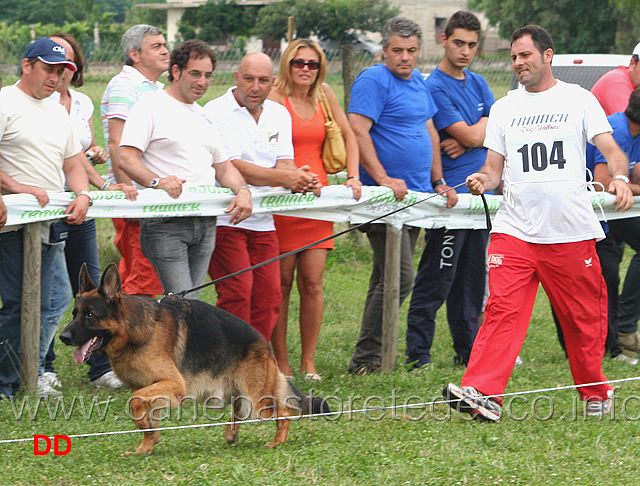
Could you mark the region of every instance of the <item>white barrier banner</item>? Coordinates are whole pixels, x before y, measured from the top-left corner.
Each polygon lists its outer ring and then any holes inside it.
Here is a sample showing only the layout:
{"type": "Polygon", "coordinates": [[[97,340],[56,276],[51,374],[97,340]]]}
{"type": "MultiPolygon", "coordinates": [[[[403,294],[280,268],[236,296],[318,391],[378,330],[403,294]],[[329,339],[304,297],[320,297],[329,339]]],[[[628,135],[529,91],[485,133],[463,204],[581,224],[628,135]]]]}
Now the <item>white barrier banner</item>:
{"type": "MultiPolygon", "coordinates": [[[[379,221],[399,227],[403,224],[424,228],[475,229],[486,228],[484,207],[480,197],[467,194],[459,194],[459,201],[455,208],[444,208],[445,198],[433,194],[410,191],[402,202],[396,201],[390,189],[376,186],[363,187],[361,200],[356,201],[352,196],[351,188],[341,185],[323,187],[321,198],[311,194],[298,194],[282,188],[264,188],[252,190],[253,213],[286,215],[338,222],[362,223],[402,208],[407,208],[379,221]],[[409,208],[407,206],[419,201],[425,201],[409,208]]],[[[89,209],[88,218],[131,218],[205,216],[221,216],[234,196],[230,189],[208,186],[186,187],[179,199],[172,199],[165,191],[149,189],[141,190],[136,201],[128,201],[120,191],[95,191],[91,193],[95,203],[89,209]]],[[[4,231],[15,229],[20,225],[32,222],[60,219],[73,197],[73,193],[49,193],[50,203],[42,209],[35,197],[27,194],[5,195],[3,199],[8,211],[8,220],[4,231]]],[[[592,193],[592,204],[600,219],[613,219],[640,216],[640,196],[635,198],[633,208],[625,213],[616,212],[613,203],[615,196],[607,193],[592,193]]],[[[487,203],[492,217],[500,207],[502,196],[486,195],[487,203]]]]}

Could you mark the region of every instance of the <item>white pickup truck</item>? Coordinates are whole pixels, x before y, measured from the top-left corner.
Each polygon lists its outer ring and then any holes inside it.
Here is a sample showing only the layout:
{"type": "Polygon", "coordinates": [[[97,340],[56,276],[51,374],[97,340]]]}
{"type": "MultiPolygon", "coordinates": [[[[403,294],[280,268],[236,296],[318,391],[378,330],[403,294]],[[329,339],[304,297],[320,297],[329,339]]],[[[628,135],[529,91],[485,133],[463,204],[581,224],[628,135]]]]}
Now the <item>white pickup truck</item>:
{"type": "MultiPolygon", "coordinates": [[[[604,54],[556,54],[553,56],[552,67],[553,73],[556,78],[569,83],[578,84],[589,91],[599,78],[607,72],[620,66],[628,66],[632,55],[604,54]]],[[[512,79],[512,89],[520,87],[515,74],[512,79]]]]}

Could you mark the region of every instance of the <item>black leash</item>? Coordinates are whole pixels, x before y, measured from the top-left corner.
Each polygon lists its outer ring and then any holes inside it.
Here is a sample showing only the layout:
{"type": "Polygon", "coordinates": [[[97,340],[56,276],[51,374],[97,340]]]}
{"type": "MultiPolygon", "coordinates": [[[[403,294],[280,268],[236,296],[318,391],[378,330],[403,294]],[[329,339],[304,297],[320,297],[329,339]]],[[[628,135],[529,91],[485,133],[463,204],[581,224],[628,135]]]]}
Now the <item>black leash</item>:
{"type": "MultiPolygon", "coordinates": [[[[466,184],[466,181],[441,192],[433,194],[428,197],[405,206],[360,224],[354,225],[340,232],[316,241],[294,250],[282,254],[278,256],[238,271],[224,276],[188,290],[183,290],[173,295],[183,297],[189,293],[200,290],[227,279],[235,277],[244,273],[261,267],[298,253],[317,245],[337,237],[355,230],[363,226],[382,219],[427,201],[435,197],[456,189],[466,184]]],[[[487,224],[487,229],[491,231],[491,223],[489,209],[484,194],[481,194],[482,201],[484,206],[485,216],[487,224]]]]}
{"type": "Polygon", "coordinates": [[[492,228],[492,224],[490,216],[490,214],[487,202],[484,193],[480,194],[482,200],[484,209],[485,215],[486,226],[488,231],[491,232],[492,228]]]}

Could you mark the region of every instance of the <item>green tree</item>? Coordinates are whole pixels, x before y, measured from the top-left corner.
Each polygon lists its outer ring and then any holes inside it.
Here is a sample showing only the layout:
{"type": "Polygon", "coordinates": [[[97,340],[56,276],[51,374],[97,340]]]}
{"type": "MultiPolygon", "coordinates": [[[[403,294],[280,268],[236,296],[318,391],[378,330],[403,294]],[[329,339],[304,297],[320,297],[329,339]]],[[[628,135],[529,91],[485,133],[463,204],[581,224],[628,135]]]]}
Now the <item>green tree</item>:
{"type": "Polygon", "coordinates": [[[111,22],[124,23],[126,18],[127,12],[132,9],[132,4],[141,2],[135,2],[131,0],[81,0],[88,5],[87,11],[93,16],[89,18],[92,22],[97,21],[101,22],[107,13],[108,14],[111,22]]]}
{"type": "Polygon", "coordinates": [[[499,34],[507,39],[514,30],[528,24],[538,24],[548,30],[554,39],[555,46],[558,53],[578,52],[583,53],[608,53],[615,49],[618,11],[615,3],[601,0],[531,0],[524,2],[517,0],[470,0],[470,7],[483,10],[492,25],[499,25],[499,34]]]}
{"type": "Polygon", "coordinates": [[[275,38],[285,38],[287,31],[287,20],[289,16],[295,16],[295,28],[297,37],[307,37],[314,34],[323,40],[334,40],[341,44],[354,40],[358,31],[366,31],[379,32],[388,19],[398,15],[399,11],[398,7],[391,7],[387,0],[328,0],[321,2],[314,0],[286,0],[283,2],[269,5],[261,9],[259,15],[259,20],[256,26],[255,33],[264,38],[271,36],[275,38]]]}
{"type": "Polygon", "coordinates": [[[85,20],[88,22],[92,22],[94,15],[94,0],[80,0],[80,3],[84,12],[86,16],[85,20]]]}
{"type": "Polygon", "coordinates": [[[260,10],[259,16],[259,20],[256,25],[255,32],[258,36],[265,38],[272,37],[276,39],[286,38],[288,29],[288,18],[292,15],[295,19],[295,28],[297,33],[297,37],[309,37],[314,31],[321,20],[322,14],[321,4],[316,0],[285,0],[284,2],[268,5],[260,10]]]}
{"type": "Polygon", "coordinates": [[[616,2],[618,15],[617,18],[616,52],[623,54],[630,54],[633,50],[635,46],[640,40],[640,0],[617,0],[616,2]]]}
{"type": "MultiPolygon", "coordinates": [[[[117,16],[115,20],[121,22],[125,22],[129,27],[136,24],[143,23],[159,27],[166,31],[167,19],[167,11],[162,9],[139,8],[134,6],[138,4],[153,3],[166,3],[166,0],[154,0],[150,2],[149,0],[117,0],[129,5],[124,9],[122,21],[117,16]]],[[[109,4],[115,0],[101,0],[109,4]]]]}
{"type": "Polygon", "coordinates": [[[11,24],[15,22],[26,24],[49,24],[62,25],[66,22],[89,21],[94,21],[104,13],[114,13],[116,22],[124,22],[126,10],[130,8],[133,2],[132,0],[0,0],[0,20],[11,24]]]}
{"type": "Polygon", "coordinates": [[[212,44],[217,41],[229,42],[238,36],[247,35],[254,27],[259,8],[254,6],[240,6],[231,1],[224,0],[220,1],[211,1],[199,7],[187,9],[181,20],[179,31],[183,39],[197,38],[212,44]]]}
{"type": "Polygon", "coordinates": [[[35,23],[63,25],[65,21],[71,22],[85,20],[80,0],[0,0],[0,12],[2,12],[2,20],[10,24],[16,22],[27,24],[37,24],[35,23]]]}

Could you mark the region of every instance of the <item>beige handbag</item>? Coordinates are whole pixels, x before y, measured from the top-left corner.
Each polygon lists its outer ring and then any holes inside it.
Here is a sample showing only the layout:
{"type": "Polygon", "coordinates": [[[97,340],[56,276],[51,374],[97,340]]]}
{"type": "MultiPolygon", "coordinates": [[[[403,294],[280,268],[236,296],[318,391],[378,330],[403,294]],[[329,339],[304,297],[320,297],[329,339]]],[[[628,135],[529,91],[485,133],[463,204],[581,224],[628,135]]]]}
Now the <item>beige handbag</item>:
{"type": "Polygon", "coordinates": [[[347,156],[346,148],[340,127],[335,120],[322,86],[320,92],[320,103],[325,116],[326,137],[323,146],[322,158],[325,171],[329,174],[334,174],[342,171],[346,168],[347,156]]]}

